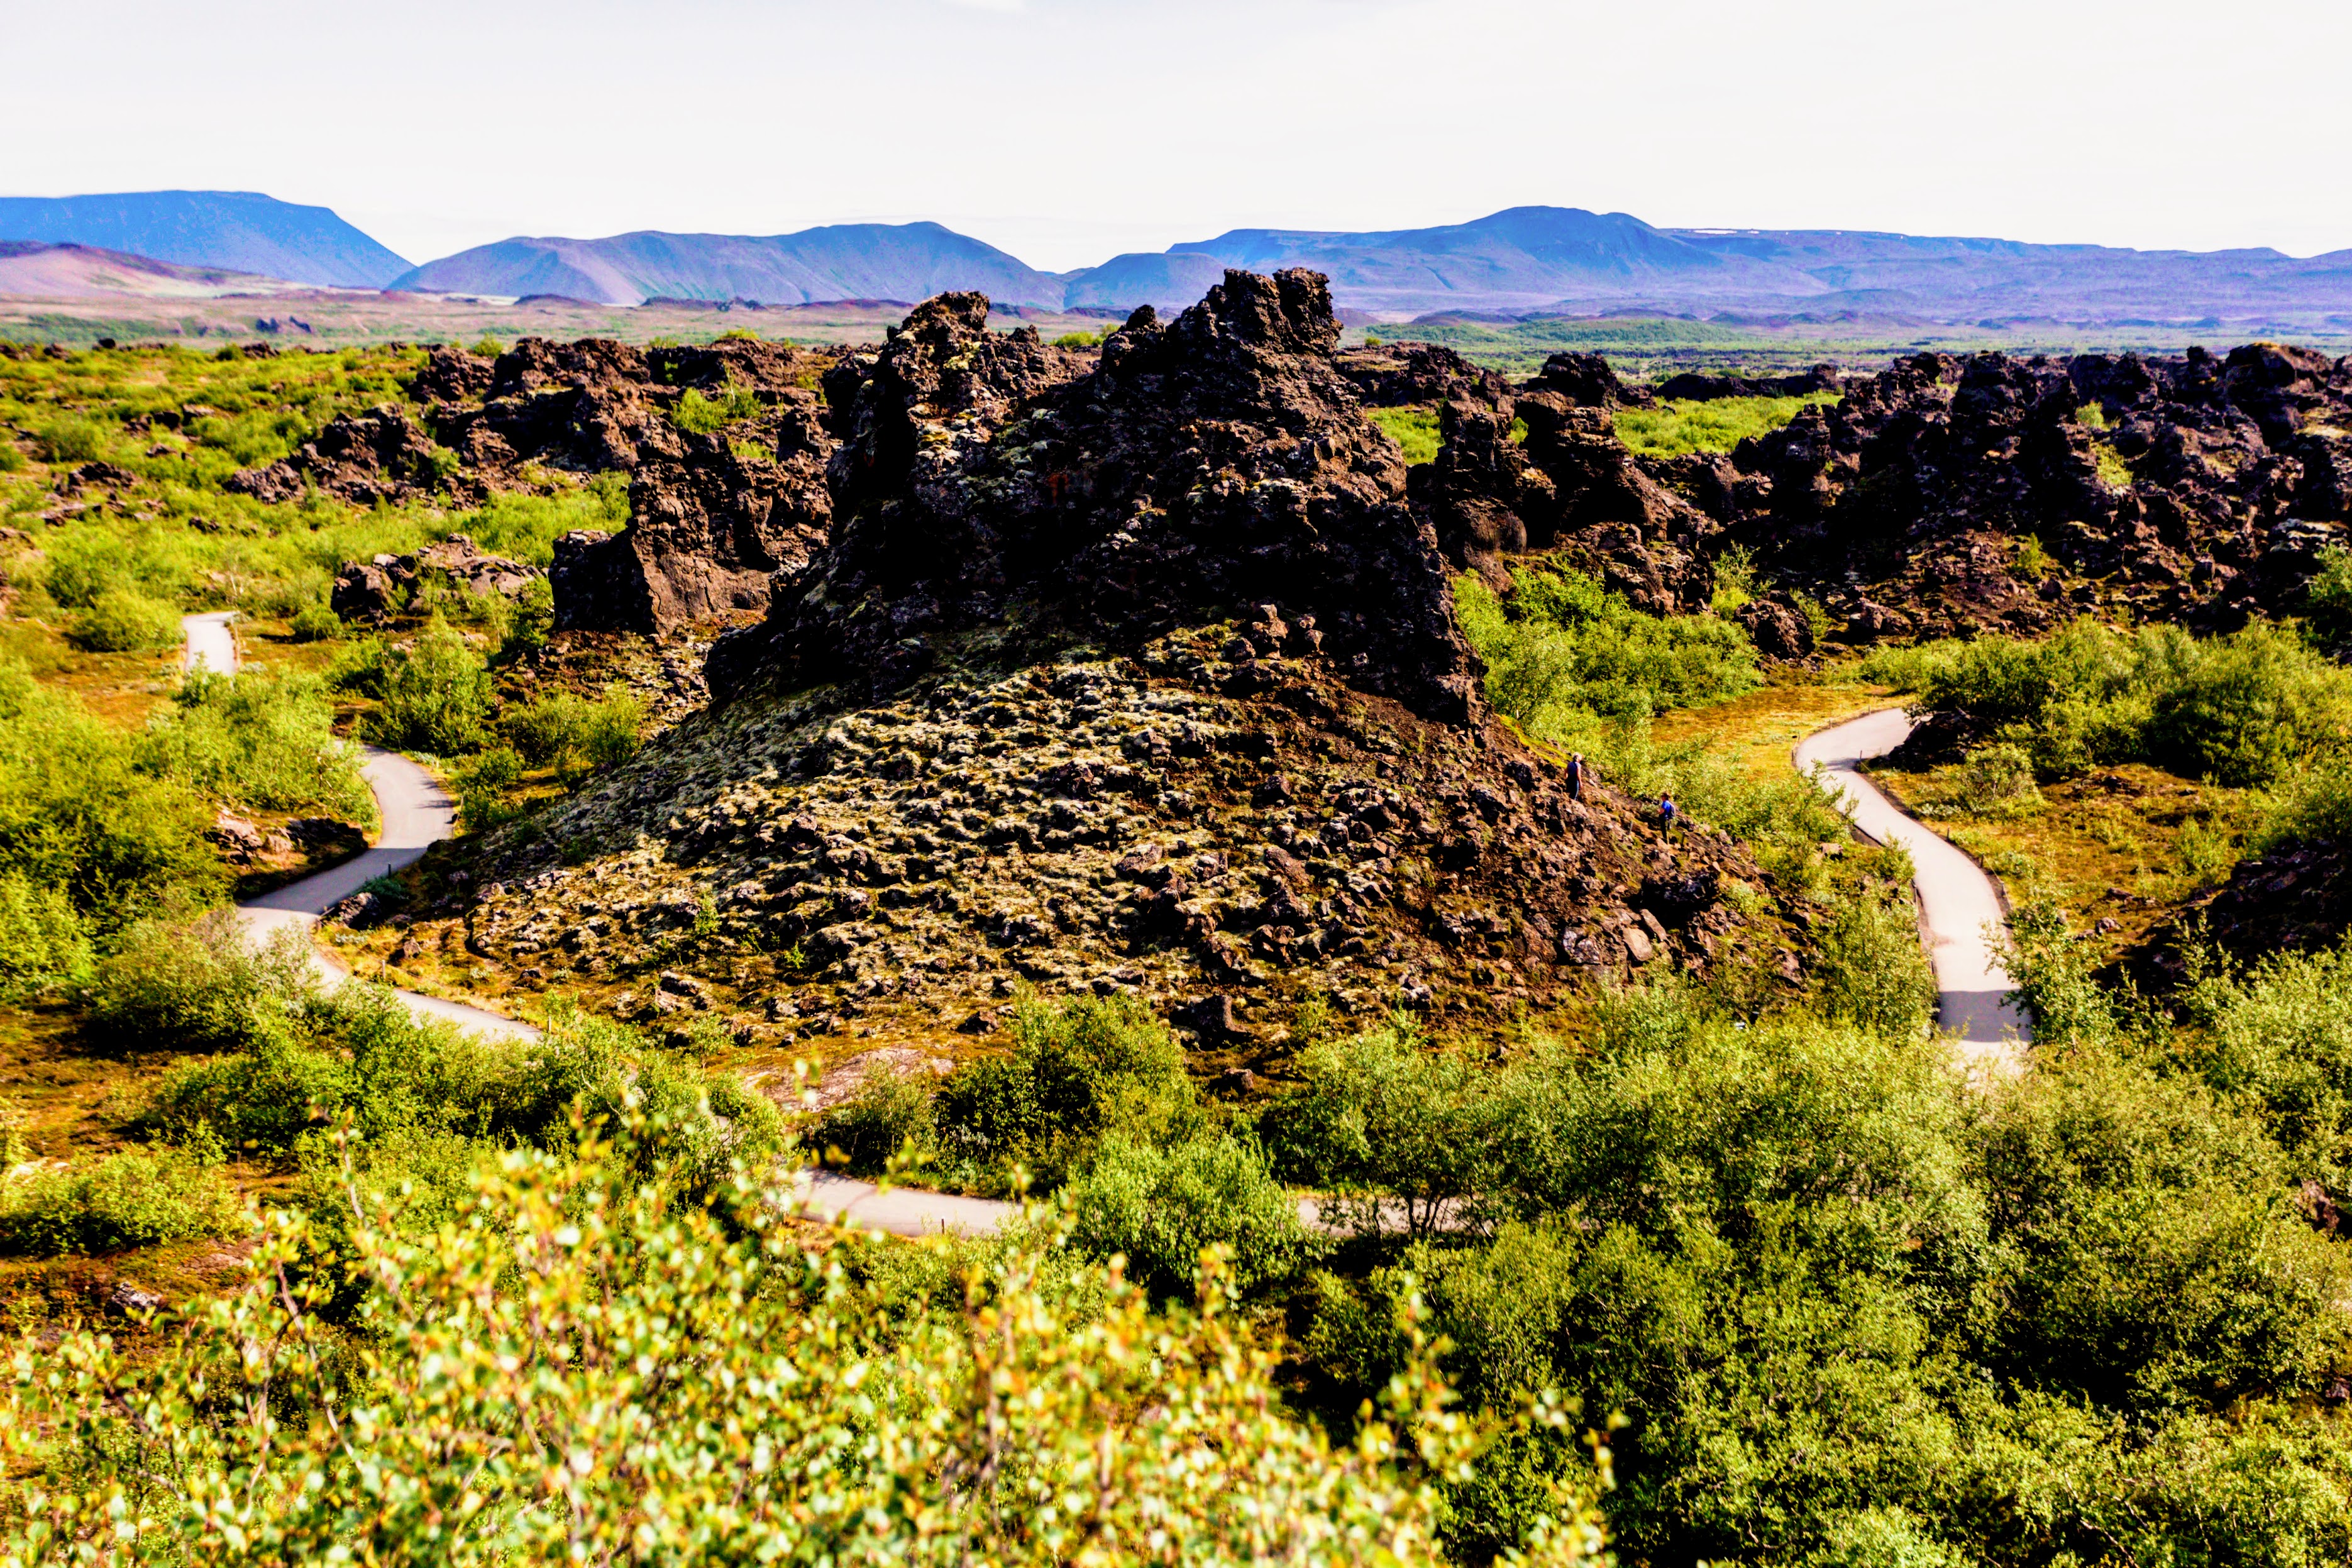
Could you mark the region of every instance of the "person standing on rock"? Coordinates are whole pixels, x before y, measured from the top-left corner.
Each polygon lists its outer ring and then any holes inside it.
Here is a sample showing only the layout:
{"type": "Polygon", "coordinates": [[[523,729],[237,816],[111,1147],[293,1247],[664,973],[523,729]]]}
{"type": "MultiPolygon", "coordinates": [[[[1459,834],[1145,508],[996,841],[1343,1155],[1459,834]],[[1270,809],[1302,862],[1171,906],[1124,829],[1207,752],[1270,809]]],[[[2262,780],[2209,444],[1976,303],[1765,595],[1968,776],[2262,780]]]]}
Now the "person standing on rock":
{"type": "Polygon", "coordinates": [[[1572,800],[1581,800],[1585,771],[1584,760],[1580,752],[1571,755],[1567,767],[1567,782],[1569,793],[1572,800]]]}
{"type": "Polygon", "coordinates": [[[1679,809],[1670,795],[1662,795],[1659,804],[1659,816],[1662,828],[1670,832],[1675,828],[1680,818],[1679,809]]]}

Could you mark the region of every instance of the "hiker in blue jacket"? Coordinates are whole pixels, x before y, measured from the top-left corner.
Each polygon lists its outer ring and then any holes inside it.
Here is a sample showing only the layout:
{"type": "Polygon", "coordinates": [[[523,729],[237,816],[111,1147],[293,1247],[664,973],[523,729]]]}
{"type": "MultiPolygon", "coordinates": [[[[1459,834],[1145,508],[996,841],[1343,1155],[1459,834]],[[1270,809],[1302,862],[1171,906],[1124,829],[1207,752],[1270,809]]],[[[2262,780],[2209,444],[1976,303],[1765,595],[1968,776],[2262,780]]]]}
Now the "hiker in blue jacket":
{"type": "Polygon", "coordinates": [[[1659,804],[1659,815],[1662,827],[1671,831],[1677,824],[1680,818],[1679,809],[1670,795],[1662,795],[1659,804]]]}

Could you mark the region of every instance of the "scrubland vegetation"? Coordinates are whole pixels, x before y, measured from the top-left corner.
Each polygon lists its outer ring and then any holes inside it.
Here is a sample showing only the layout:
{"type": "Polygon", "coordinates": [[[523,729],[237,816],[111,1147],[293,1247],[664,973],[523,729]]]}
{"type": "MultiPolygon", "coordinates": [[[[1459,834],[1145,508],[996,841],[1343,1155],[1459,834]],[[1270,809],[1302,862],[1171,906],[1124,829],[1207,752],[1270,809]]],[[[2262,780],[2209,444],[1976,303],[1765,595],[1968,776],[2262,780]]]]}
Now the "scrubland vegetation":
{"type": "MultiPolygon", "coordinates": [[[[2026,1073],[1969,1083],[1937,1042],[1901,853],[1857,845],[1815,790],[1654,728],[1780,681],[1725,614],[1651,617],[1576,573],[1522,565],[1507,595],[1465,576],[1455,593],[1494,706],[1536,744],[1748,842],[1766,877],[1723,896],[1806,947],[1803,984],[1736,972],[1605,989],[1575,1010],[1478,1039],[1436,1037],[1408,1013],[1342,1028],[1310,1001],[1253,1089],[1202,1084],[1165,1021],[1122,996],[1016,999],[1001,1037],[943,1077],[876,1068],[846,1100],[803,1115],[713,1065],[696,1027],[656,1038],[553,1000],[543,1039],[499,1043],[418,1021],[382,989],[320,986],[297,944],[249,948],[223,908],[229,875],[205,836],[219,810],[366,816],[351,739],[427,751],[448,763],[470,831],[511,822],[530,795],[626,762],[646,721],[635,696],[500,692],[502,674],[547,637],[545,604],[419,602],[383,635],[352,635],[322,605],[331,562],[459,527],[519,557],[620,504],[610,482],[467,512],[248,505],[208,489],[226,467],[282,453],[329,401],[390,395],[391,354],[247,363],[97,356],[11,367],[9,418],[39,433],[0,487],[11,516],[32,518],[56,493],[13,478],[61,454],[144,468],[153,515],[93,510],[41,530],[42,559],[10,565],[18,612],[70,636],[19,637],[0,665],[0,1004],[122,1067],[98,1149],[64,1151],[1,1100],[0,1220],[6,1268],[223,1240],[254,1248],[226,1286],[96,1330],[27,1305],[0,1414],[0,1555],[14,1561],[456,1561],[1463,1562],[1801,1564],[1801,1568],[2337,1563],[2352,1558],[2352,961],[2341,951],[2236,963],[2202,948],[2162,994],[2107,984],[2054,904],[2021,906],[2015,962],[2037,1041],[2026,1073]],[[848,1168],[1034,1204],[988,1239],[909,1243],[820,1234],[787,1217],[795,1172],[830,1155],[848,1168]],[[278,619],[315,666],[166,679],[128,718],[76,695],[59,660],[137,658],[181,611],[228,603],[278,619]],[[144,457],[124,411],[207,399],[168,458],[144,457]]],[[[2252,844],[2346,835],[2352,686],[2326,656],[2352,619],[2340,557],[2314,589],[2307,623],[2211,638],[2078,626],[2038,645],[1993,637],[1878,653],[1858,671],[1971,725],[1948,805],[2017,819],[2092,769],[2156,765],[2244,793],[2252,844]]],[[[1723,611],[1754,588],[1733,560],[1717,583],[1723,611]]]]}

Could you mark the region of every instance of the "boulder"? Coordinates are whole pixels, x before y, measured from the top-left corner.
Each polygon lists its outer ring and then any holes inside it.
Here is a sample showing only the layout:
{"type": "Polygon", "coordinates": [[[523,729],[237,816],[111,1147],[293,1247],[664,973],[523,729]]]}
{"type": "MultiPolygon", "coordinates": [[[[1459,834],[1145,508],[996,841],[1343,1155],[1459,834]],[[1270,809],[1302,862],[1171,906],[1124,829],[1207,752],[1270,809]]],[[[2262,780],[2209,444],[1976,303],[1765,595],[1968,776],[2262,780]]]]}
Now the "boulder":
{"type": "Polygon", "coordinates": [[[468,535],[454,533],[403,556],[380,553],[368,562],[344,562],[338,570],[329,605],[339,617],[350,623],[378,623],[406,604],[422,583],[431,579],[474,595],[520,595],[541,573],[519,562],[484,553],[468,535]]]}

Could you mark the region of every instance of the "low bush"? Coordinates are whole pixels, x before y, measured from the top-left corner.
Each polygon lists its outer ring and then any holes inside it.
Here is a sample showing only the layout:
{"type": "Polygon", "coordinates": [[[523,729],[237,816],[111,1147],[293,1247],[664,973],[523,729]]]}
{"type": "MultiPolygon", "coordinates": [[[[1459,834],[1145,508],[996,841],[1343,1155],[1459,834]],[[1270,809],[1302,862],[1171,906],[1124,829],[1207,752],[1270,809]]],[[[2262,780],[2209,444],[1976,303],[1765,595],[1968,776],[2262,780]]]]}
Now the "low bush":
{"type": "Polygon", "coordinates": [[[93,951],[82,921],[60,889],[37,884],[16,872],[0,872],[0,1001],[17,1001],[47,987],[78,984],[89,976],[93,951]]]}
{"type": "Polygon", "coordinates": [[[1440,446],[1438,416],[1434,408],[1406,406],[1367,409],[1367,416],[1398,443],[1407,466],[1418,466],[1434,461],[1440,446]]]}
{"type": "Polygon", "coordinates": [[[1814,962],[1817,1003],[1823,1016],[1898,1039],[1916,1039],[1927,1031],[1935,1016],[1938,994],[1932,970],[1923,950],[1908,880],[1891,887],[1866,887],[1839,900],[1830,919],[1821,927],[1814,962]]]}
{"type": "Polygon", "coordinates": [[[1647,457],[1668,458],[1698,451],[1728,451],[1744,439],[1760,436],[1788,424],[1807,406],[1836,403],[1838,395],[1826,393],[1786,397],[1743,397],[1663,403],[1654,409],[1622,408],[1613,415],[1616,432],[1631,451],[1647,457]]]}
{"type": "Polygon", "coordinates": [[[1177,1142],[1202,1125],[1204,1114],[1184,1067],[1182,1051],[1166,1023],[1139,1001],[1079,998],[1058,1007],[1026,999],[1014,1008],[1012,1053],[969,1063],[940,1083],[933,1112],[941,1160],[958,1178],[1002,1190],[1024,1169],[1044,1192],[1056,1187],[1088,1159],[1105,1136],[1120,1131],[1160,1145],[1177,1142]]]}
{"type": "Polygon", "coordinates": [[[132,746],[142,771],[184,782],[205,797],[265,811],[320,813],[363,824],[374,820],[373,796],[361,773],[362,755],[334,734],[335,711],[323,681],[315,677],[248,672],[228,677],[200,669],[183,681],[171,705],[152,718],[132,746]]]}
{"type": "Polygon", "coordinates": [[[1957,805],[1974,815],[1993,816],[2013,815],[2042,805],[2031,757],[2022,747],[2005,742],[1977,748],[1967,753],[1956,780],[1957,805]]]}
{"type": "Polygon", "coordinates": [[[341,619],[327,606],[313,604],[302,607],[289,621],[289,635],[297,643],[311,643],[341,639],[346,630],[341,619]]]}
{"type": "Polygon", "coordinates": [[[100,1035],[143,1050],[239,1051],[287,1037],[294,1018],[316,995],[306,932],[288,927],[262,944],[251,942],[233,910],[215,909],[193,918],[150,917],[126,928],[97,972],[90,997],[90,1024],[100,1035]]]}
{"type": "Polygon", "coordinates": [[[239,1205],[217,1171],[178,1152],[131,1150],[86,1168],[43,1172],[0,1185],[0,1253],[39,1256],[105,1253],[170,1241],[226,1234],[239,1222],[239,1205]]]}
{"type": "Polygon", "coordinates": [[[938,1145],[932,1098],[935,1082],[928,1072],[870,1071],[849,1097],[815,1118],[804,1141],[812,1152],[858,1174],[879,1173],[902,1154],[919,1162],[934,1157],[938,1145]]]}
{"type": "Polygon", "coordinates": [[[1171,1147],[1158,1147],[1123,1132],[1109,1133],[1066,1191],[1072,1215],[1073,1243],[1098,1257],[1125,1256],[1129,1277],[1161,1300],[1190,1296],[1203,1250],[1214,1244],[1227,1248],[1226,1264],[1234,1290],[1247,1296],[1290,1277],[1311,1250],[1295,1201],[1271,1173],[1261,1151],[1227,1131],[1202,1133],[1171,1147]]]}
{"type": "Polygon", "coordinates": [[[380,706],[365,721],[369,738],[383,747],[447,756],[467,752],[481,744],[492,697],[492,680],[484,662],[458,633],[436,616],[405,650],[394,650],[382,659],[380,706]]]}
{"type": "Polygon", "coordinates": [[[673,421],[683,430],[698,434],[713,434],[731,424],[758,417],[763,410],[756,390],[730,379],[716,396],[707,396],[696,388],[685,390],[672,412],[673,421]]]}
{"type": "Polygon", "coordinates": [[[521,809],[509,801],[509,793],[523,775],[523,759],[512,747],[499,746],[475,754],[455,768],[452,779],[465,832],[477,835],[489,832],[519,817],[521,809]]]}
{"type": "Polygon", "coordinates": [[[2028,755],[2042,778],[2063,778],[2117,762],[2145,761],[2234,786],[2267,786],[2317,759],[2352,751],[2352,672],[2328,662],[2286,628],[2259,621],[2228,636],[2201,640],[2175,626],[2150,626],[2128,635],[2083,621],[2039,643],[1993,637],[1872,656],[1861,673],[1920,693],[1927,706],[1961,714],[2028,755]]]}
{"type": "Polygon", "coordinates": [[[98,594],[87,608],[74,616],[65,634],[75,646],[89,652],[128,652],[158,650],[177,647],[184,641],[177,610],[125,588],[110,588],[98,594]]]}

